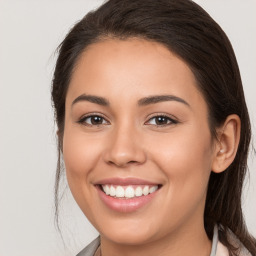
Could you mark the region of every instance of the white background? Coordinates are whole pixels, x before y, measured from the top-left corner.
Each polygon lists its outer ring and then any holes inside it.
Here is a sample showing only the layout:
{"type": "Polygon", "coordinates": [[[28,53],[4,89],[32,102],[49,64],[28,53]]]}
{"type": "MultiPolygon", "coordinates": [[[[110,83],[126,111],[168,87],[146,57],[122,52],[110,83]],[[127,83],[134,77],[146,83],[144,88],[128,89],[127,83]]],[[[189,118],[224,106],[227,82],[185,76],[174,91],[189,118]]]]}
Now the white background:
{"type": "MultiPolygon", "coordinates": [[[[56,159],[55,136],[55,129],[50,98],[50,88],[55,58],[54,51],[72,25],[81,18],[90,10],[101,4],[103,0],[43,0],[0,0],[0,256],[57,256],[74,255],[85,245],[97,235],[96,231],[91,227],[74,202],[68,190],[64,199],[61,212],[63,243],[60,234],[54,229],[54,215],[53,192],[56,159]]],[[[198,1],[222,27],[229,37],[235,50],[240,67],[247,102],[252,121],[254,137],[256,136],[256,49],[256,24],[255,20],[256,6],[256,0],[204,0],[198,1]]],[[[244,193],[244,208],[246,220],[250,231],[256,236],[256,160],[251,155],[250,164],[251,176],[244,193]]]]}

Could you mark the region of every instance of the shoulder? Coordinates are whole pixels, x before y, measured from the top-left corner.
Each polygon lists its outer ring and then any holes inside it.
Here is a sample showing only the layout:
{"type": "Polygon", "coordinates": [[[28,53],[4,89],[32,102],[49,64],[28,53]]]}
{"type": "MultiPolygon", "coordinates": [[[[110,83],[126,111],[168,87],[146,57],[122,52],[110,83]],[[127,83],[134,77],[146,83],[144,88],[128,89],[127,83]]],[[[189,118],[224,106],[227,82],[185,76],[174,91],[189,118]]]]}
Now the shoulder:
{"type": "MultiPolygon", "coordinates": [[[[229,254],[228,250],[222,243],[218,242],[216,254],[216,256],[229,256],[229,254]]],[[[240,256],[253,256],[247,251],[249,250],[246,250],[244,246],[240,246],[237,252],[237,255],[240,256]]]]}
{"type": "Polygon", "coordinates": [[[217,247],[217,249],[216,256],[229,256],[229,253],[227,249],[222,243],[218,242],[217,247]]]}
{"type": "MultiPolygon", "coordinates": [[[[232,245],[236,248],[238,248],[237,251],[237,256],[252,256],[251,254],[244,246],[234,234],[229,230],[229,240],[232,245]]],[[[216,256],[229,256],[229,253],[227,247],[223,245],[219,240],[217,246],[216,256]]]]}
{"type": "Polygon", "coordinates": [[[95,253],[97,249],[100,245],[100,237],[98,237],[94,240],[88,245],[80,252],[75,256],[93,256],[95,253]]]}

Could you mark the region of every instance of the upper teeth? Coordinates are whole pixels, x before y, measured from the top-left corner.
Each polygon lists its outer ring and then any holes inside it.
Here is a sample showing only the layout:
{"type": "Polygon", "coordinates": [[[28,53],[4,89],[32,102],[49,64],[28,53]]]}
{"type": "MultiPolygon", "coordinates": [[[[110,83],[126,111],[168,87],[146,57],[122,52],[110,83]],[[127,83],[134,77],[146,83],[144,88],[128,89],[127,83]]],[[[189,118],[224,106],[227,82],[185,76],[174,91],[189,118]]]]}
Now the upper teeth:
{"type": "Polygon", "coordinates": [[[158,185],[153,186],[145,185],[137,186],[131,185],[127,186],[123,186],[117,185],[119,186],[109,185],[102,185],[103,190],[107,196],[108,195],[109,195],[113,197],[124,198],[132,198],[136,196],[137,197],[144,195],[145,196],[156,191],[158,189],[158,185]]]}

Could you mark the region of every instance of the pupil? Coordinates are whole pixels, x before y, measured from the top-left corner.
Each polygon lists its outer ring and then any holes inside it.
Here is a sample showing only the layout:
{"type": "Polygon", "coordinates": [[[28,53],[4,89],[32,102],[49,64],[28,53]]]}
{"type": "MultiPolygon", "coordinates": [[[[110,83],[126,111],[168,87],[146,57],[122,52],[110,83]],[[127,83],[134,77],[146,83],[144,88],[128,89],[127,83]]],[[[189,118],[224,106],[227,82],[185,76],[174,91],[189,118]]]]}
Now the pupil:
{"type": "Polygon", "coordinates": [[[167,120],[165,117],[157,117],[156,123],[161,125],[162,124],[166,124],[167,120]]]}
{"type": "Polygon", "coordinates": [[[97,125],[102,123],[102,117],[96,116],[92,117],[92,121],[91,119],[92,124],[97,125]]]}

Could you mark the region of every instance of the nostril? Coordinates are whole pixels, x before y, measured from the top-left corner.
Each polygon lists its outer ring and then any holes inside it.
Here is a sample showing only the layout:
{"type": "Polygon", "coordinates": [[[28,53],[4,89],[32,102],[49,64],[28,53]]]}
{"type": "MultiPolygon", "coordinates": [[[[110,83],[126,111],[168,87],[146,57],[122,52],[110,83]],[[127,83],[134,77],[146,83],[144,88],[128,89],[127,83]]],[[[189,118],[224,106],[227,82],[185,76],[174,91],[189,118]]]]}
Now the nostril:
{"type": "Polygon", "coordinates": [[[112,165],[116,165],[115,162],[112,161],[108,161],[108,164],[112,165]]]}
{"type": "Polygon", "coordinates": [[[127,163],[133,163],[131,164],[136,163],[137,163],[137,161],[130,161],[127,163]]]}
{"type": "Polygon", "coordinates": [[[121,167],[131,164],[139,164],[139,162],[133,160],[131,161],[126,162],[124,161],[125,162],[118,161],[114,162],[116,161],[108,161],[108,164],[113,165],[120,167],[121,167]]]}

